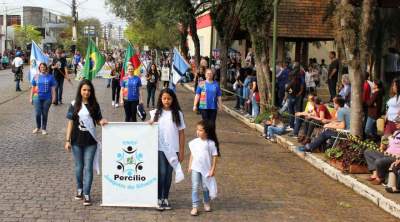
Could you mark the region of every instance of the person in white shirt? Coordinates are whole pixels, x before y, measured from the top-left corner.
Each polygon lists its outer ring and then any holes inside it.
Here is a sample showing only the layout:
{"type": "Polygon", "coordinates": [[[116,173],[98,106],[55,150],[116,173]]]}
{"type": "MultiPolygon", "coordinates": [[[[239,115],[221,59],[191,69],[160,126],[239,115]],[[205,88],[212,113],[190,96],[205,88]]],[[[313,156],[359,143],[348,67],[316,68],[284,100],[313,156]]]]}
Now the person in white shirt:
{"type": "Polygon", "coordinates": [[[150,123],[157,122],[159,126],[158,148],[159,146],[158,157],[158,210],[168,210],[172,209],[168,200],[170,187],[172,180],[172,171],[175,170],[175,182],[180,182],[184,177],[182,169],[180,164],[184,158],[185,137],[184,133],[185,125],[183,115],[179,103],[175,94],[171,89],[165,87],[160,93],[157,104],[157,109],[150,111],[151,118],[150,123]]]}
{"type": "Polygon", "coordinates": [[[189,163],[188,172],[192,174],[192,209],[190,214],[193,216],[198,216],[198,209],[200,202],[198,191],[200,185],[202,186],[203,192],[203,197],[204,209],[207,213],[211,211],[210,201],[217,196],[217,185],[214,177],[215,173],[217,156],[220,156],[219,145],[214,125],[209,121],[203,120],[197,123],[197,138],[189,142],[189,146],[191,153],[189,163]]]}
{"type": "Polygon", "coordinates": [[[14,75],[15,73],[15,77],[14,81],[16,82],[16,91],[22,91],[20,87],[20,83],[23,79],[23,59],[21,58],[22,54],[21,52],[17,52],[16,55],[16,56],[12,62],[13,70],[14,75]]]}

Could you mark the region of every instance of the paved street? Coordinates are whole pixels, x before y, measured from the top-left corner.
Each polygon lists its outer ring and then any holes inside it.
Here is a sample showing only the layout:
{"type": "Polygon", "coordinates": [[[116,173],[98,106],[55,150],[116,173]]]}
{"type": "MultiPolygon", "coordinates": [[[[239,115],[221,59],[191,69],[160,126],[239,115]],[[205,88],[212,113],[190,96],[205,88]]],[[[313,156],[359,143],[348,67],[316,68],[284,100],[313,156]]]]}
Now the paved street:
{"type": "MultiPolygon", "coordinates": [[[[92,193],[94,205],[90,207],[84,207],[80,201],[73,200],[74,190],[73,162],[71,153],[65,152],[63,148],[67,105],[51,106],[48,127],[49,135],[45,136],[30,134],[34,127],[33,108],[28,102],[28,93],[16,94],[11,75],[4,71],[0,71],[0,157],[0,221],[175,221],[308,221],[397,221],[396,219],[344,186],[332,180],[288,151],[275,144],[268,143],[254,131],[251,130],[225,113],[219,113],[217,124],[222,156],[218,162],[216,174],[220,192],[219,197],[212,205],[215,210],[211,213],[203,213],[197,218],[190,217],[191,201],[190,180],[188,175],[183,183],[172,186],[170,198],[174,211],[160,212],[152,209],[109,207],[101,207],[101,185],[99,176],[95,177],[92,193]]],[[[96,92],[105,117],[110,121],[123,121],[123,108],[112,109],[110,90],[105,88],[104,80],[95,80],[96,92]]],[[[185,132],[188,140],[192,139],[195,134],[195,124],[200,117],[191,112],[192,102],[192,94],[180,87],[177,92],[184,111],[187,128],[185,132]]],[[[77,82],[72,86],[66,82],[64,100],[67,104],[74,96],[77,82]]],[[[183,165],[186,170],[188,158],[188,151],[183,165]]],[[[27,85],[23,85],[23,89],[27,89],[27,85]]]]}

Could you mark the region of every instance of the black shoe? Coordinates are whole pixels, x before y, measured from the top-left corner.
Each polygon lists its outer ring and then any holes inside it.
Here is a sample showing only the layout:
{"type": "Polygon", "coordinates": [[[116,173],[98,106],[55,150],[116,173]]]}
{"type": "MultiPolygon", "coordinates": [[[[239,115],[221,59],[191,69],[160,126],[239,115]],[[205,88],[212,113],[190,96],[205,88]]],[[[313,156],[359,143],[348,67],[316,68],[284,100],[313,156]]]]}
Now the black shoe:
{"type": "Polygon", "coordinates": [[[162,206],[163,206],[165,210],[171,210],[172,209],[169,203],[168,199],[164,199],[163,202],[162,206]]]}
{"type": "Polygon", "coordinates": [[[158,203],[156,209],[160,211],[161,211],[165,210],[163,202],[163,200],[159,199],[158,198],[158,203]]]}
{"type": "Polygon", "coordinates": [[[83,204],[84,206],[88,206],[92,205],[91,200],[89,195],[84,195],[84,200],[83,204]]]}
{"type": "Polygon", "coordinates": [[[110,85],[107,85],[107,88],[110,88],[110,85]]]}
{"type": "Polygon", "coordinates": [[[75,198],[77,200],[83,200],[83,195],[82,190],[78,190],[76,195],[75,198]]]}

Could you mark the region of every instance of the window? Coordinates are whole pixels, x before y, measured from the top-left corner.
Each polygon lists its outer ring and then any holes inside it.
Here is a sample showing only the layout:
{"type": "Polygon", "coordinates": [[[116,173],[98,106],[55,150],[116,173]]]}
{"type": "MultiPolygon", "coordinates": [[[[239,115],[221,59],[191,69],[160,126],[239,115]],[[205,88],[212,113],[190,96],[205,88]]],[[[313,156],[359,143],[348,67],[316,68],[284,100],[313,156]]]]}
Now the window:
{"type": "Polygon", "coordinates": [[[21,25],[21,16],[19,15],[7,15],[7,26],[17,25],[21,25]]]}

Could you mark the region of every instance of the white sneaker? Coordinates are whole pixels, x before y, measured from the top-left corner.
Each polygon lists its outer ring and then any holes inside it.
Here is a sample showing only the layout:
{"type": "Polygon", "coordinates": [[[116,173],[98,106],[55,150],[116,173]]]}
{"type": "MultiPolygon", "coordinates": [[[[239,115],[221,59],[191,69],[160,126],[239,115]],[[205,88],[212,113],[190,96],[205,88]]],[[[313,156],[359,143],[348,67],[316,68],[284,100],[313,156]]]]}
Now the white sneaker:
{"type": "Polygon", "coordinates": [[[41,132],[40,131],[40,129],[39,128],[35,128],[32,132],[34,134],[41,132]]]}
{"type": "Polygon", "coordinates": [[[115,106],[115,101],[112,101],[112,106],[115,106]]]}
{"type": "Polygon", "coordinates": [[[46,130],[42,130],[42,135],[47,135],[48,134],[46,130]]]}
{"type": "Polygon", "coordinates": [[[116,102],[115,107],[118,108],[119,106],[118,102],[117,104],[116,102]]]}
{"type": "Polygon", "coordinates": [[[204,208],[205,212],[211,212],[211,208],[210,203],[204,203],[204,208]]]}

